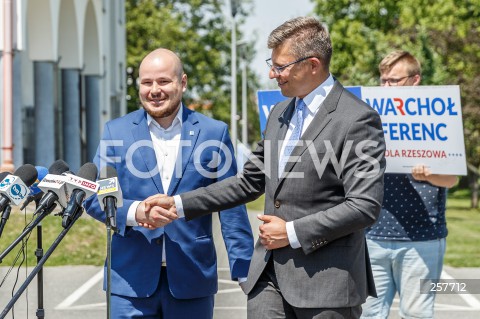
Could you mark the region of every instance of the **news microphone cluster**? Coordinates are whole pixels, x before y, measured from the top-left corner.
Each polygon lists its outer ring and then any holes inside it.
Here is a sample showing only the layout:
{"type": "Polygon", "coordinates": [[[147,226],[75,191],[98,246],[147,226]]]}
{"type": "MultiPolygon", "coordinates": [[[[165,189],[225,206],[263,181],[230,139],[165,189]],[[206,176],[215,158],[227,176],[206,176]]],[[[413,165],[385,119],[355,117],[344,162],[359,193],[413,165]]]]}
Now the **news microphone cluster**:
{"type": "Polygon", "coordinates": [[[23,210],[30,202],[35,201],[37,205],[34,214],[49,214],[59,204],[62,209],[62,226],[66,227],[82,209],[82,202],[92,195],[97,194],[100,207],[105,212],[108,225],[116,229],[116,208],[123,206],[123,198],[116,170],[111,166],[105,166],[100,175],[105,178],[95,182],[98,170],[93,163],[87,163],[80,168],[77,175],[71,172],[67,163],[62,160],[57,160],[48,168],[26,164],[17,169],[14,174],[0,173],[0,211],[4,211],[9,204],[20,205],[23,210]]]}

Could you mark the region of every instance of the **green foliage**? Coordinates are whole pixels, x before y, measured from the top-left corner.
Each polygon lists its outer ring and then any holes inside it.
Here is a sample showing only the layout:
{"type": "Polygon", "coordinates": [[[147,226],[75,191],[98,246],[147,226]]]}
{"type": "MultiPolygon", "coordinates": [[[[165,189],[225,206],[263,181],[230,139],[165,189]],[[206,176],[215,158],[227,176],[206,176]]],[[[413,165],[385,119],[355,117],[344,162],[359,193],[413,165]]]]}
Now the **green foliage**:
{"type": "Polygon", "coordinates": [[[462,194],[456,195],[456,193],[454,198],[450,197],[447,202],[447,225],[449,233],[447,239],[447,248],[445,258],[445,264],[456,267],[480,267],[480,247],[477,242],[480,242],[480,209],[470,209],[469,200],[462,194]]]}
{"type": "MultiPolygon", "coordinates": [[[[106,254],[106,226],[90,217],[86,215],[78,219],[48,259],[45,266],[73,265],[94,265],[98,266],[103,265],[106,254]]],[[[20,235],[27,224],[33,220],[32,214],[24,214],[17,211],[12,213],[7,224],[0,240],[0,251],[2,251],[20,235]]],[[[49,215],[42,222],[42,244],[44,253],[48,250],[53,241],[57,238],[58,234],[63,230],[61,217],[49,215]]],[[[25,238],[27,245],[27,262],[28,266],[34,266],[37,262],[35,251],[37,247],[37,229],[34,228],[30,236],[25,238]]],[[[20,251],[20,257],[16,265],[18,266],[23,258],[21,251],[22,243],[20,242],[6,257],[0,265],[3,266],[12,265],[16,256],[20,251]]]]}
{"type": "MultiPolygon", "coordinates": [[[[183,102],[197,111],[205,113],[230,124],[230,61],[231,23],[226,11],[222,11],[222,0],[126,0],[127,34],[128,108],[131,112],[139,107],[137,87],[138,67],[144,56],[154,49],[161,47],[167,48],[177,53],[184,64],[184,70],[188,77],[188,90],[185,92],[183,102]]],[[[243,1],[238,9],[237,18],[237,25],[243,23],[245,15],[249,10],[250,1],[243,1]]],[[[259,136],[258,115],[249,126],[249,134],[255,141],[259,136]]],[[[250,72],[248,82],[250,92],[255,92],[258,86],[255,74],[250,72]]],[[[254,54],[253,43],[247,43],[244,47],[245,58],[251,61],[254,54]]],[[[255,110],[255,95],[250,93],[248,103],[249,114],[255,110]]],[[[237,92],[238,99],[237,108],[240,112],[241,76],[239,72],[237,78],[238,87],[237,92]]],[[[242,34],[237,31],[237,39],[242,41],[242,34]]]]}
{"type": "Polygon", "coordinates": [[[316,0],[316,7],[315,11],[328,26],[330,31],[334,50],[331,71],[344,85],[378,85],[378,64],[385,55],[395,49],[408,50],[422,62],[423,76],[422,83],[426,85],[460,85],[461,92],[467,160],[476,167],[480,167],[480,98],[478,91],[480,85],[480,77],[478,73],[480,69],[480,0],[342,0],[338,1],[316,0]]]}
{"type": "Polygon", "coordinates": [[[262,212],[264,211],[265,199],[265,195],[262,195],[254,201],[247,203],[246,206],[248,211],[262,212]]]}

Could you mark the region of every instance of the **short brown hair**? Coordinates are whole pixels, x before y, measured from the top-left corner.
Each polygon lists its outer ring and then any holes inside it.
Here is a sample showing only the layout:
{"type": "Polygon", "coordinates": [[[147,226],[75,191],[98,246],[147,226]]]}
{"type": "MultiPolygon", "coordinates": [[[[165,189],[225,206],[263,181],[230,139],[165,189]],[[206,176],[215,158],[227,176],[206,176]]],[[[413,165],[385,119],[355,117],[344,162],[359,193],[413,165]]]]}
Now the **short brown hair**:
{"type": "Polygon", "coordinates": [[[407,68],[407,72],[409,76],[417,75],[421,75],[421,65],[419,61],[413,55],[406,51],[398,50],[390,53],[382,59],[379,65],[379,70],[381,75],[390,71],[399,61],[405,62],[407,68]]]}
{"type": "Polygon", "coordinates": [[[316,19],[312,17],[299,17],[287,21],[272,31],[268,38],[268,49],[274,49],[282,45],[286,42],[290,40],[292,41],[292,54],[297,58],[301,58],[309,56],[314,56],[319,58],[324,66],[324,67],[328,69],[332,53],[332,46],[328,30],[316,19]]]}

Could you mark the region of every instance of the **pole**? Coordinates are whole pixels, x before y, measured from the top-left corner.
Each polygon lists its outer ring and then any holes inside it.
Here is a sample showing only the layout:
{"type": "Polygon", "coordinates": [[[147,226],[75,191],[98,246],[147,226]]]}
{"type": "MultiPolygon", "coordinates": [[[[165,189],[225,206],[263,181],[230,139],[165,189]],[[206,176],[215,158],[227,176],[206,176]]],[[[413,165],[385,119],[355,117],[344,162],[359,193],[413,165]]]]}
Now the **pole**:
{"type": "Polygon", "coordinates": [[[116,199],[109,197],[104,198],[106,218],[107,240],[107,285],[106,290],[107,312],[107,319],[111,319],[111,262],[112,240],[112,228],[115,232],[117,230],[116,221],[116,216],[117,210],[116,199]]]}
{"type": "Polygon", "coordinates": [[[12,36],[13,26],[12,28],[13,7],[12,0],[3,0],[4,8],[4,17],[3,15],[4,22],[3,31],[4,40],[3,57],[3,83],[4,87],[3,104],[3,136],[2,157],[1,170],[13,172],[14,168],[13,163],[13,139],[12,135],[13,115],[13,98],[12,100],[13,88],[12,82],[13,80],[13,55],[12,36]]]}
{"type": "Polygon", "coordinates": [[[20,288],[17,291],[4,309],[0,315],[0,319],[3,319],[8,313],[26,289],[30,283],[37,274],[40,271],[47,260],[71,228],[75,222],[81,215],[83,211],[81,211],[77,214],[76,214],[71,222],[57,237],[45,254],[34,268],[20,288]]]}
{"type": "Polygon", "coordinates": [[[248,122],[247,109],[247,64],[245,60],[246,59],[244,59],[242,67],[242,142],[247,148],[248,146],[248,135],[247,126],[248,122]]]}
{"type": "Polygon", "coordinates": [[[36,316],[40,319],[45,317],[43,290],[43,266],[39,265],[43,257],[42,234],[42,226],[40,222],[37,226],[37,249],[35,253],[37,260],[37,265],[39,268],[37,279],[37,307],[36,316]]]}
{"type": "Polygon", "coordinates": [[[112,228],[109,223],[107,217],[107,287],[106,292],[107,314],[107,319],[111,319],[111,245],[112,235],[111,230],[112,228]]]}
{"type": "Polygon", "coordinates": [[[237,132],[237,89],[236,72],[237,74],[236,65],[236,23],[235,19],[236,11],[236,1],[230,1],[231,5],[232,13],[232,19],[231,42],[231,129],[233,148],[236,154],[237,132]]]}
{"type": "MultiPolygon", "coordinates": [[[[43,267],[39,266],[39,271],[37,277],[37,308],[36,315],[38,319],[42,319],[45,318],[44,302],[43,283],[43,267]]],[[[41,260],[44,256],[43,245],[42,226],[41,222],[36,226],[37,234],[37,249],[35,253],[37,260],[37,265],[41,264],[41,260]]],[[[35,199],[36,211],[37,211],[39,207],[40,198],[35,199]]]]}
{"type": "Polygon", "coordinates": [[[39,212],[35,211],[34,215],[37,215],[37,217],[32,223],[28,225],[20,235],[1,253],[0,254],[0,264],[3,260],[14,247],[27,235],[32,231],[34,227],[38,225],[56,206],[56,204],[54,204],[49,207],[44,209],[39,212]]]}

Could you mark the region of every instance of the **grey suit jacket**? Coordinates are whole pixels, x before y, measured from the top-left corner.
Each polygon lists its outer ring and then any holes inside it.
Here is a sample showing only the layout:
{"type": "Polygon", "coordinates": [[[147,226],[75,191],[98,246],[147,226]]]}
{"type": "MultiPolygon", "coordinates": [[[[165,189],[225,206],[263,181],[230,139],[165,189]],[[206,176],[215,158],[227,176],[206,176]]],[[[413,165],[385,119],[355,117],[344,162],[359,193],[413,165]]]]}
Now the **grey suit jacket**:
{"type": "Polygon", "coordinates": [[[350,307],[362,304],[368,295],[375,295],[375,291],[363,229],[374,223],[379,216],[383,195],[383,176],[385,168],[385,145],[380,117],[377,112],[345,89],[336,80],[334,85],[310,125],[293,151],[285,169],[290,176],[278,177],[279,150],[294,110],[294,98],[276,105],[272,110],[267,123],[264,139],[260,142],[240,175],[181,195],[184,210],[187,220],[253,200],[265,192],[265,214],[274,215],[288,221],[294,221],[294,226],[301,248],[295,250],[289,246],[271,251],[267,250],[257,241],[248,276],[244,289],[246,293],[250,292],[264,269],[268,260],[272,256],[279,286],[286,301],[295,307],[308,308],[350,307]]]}

